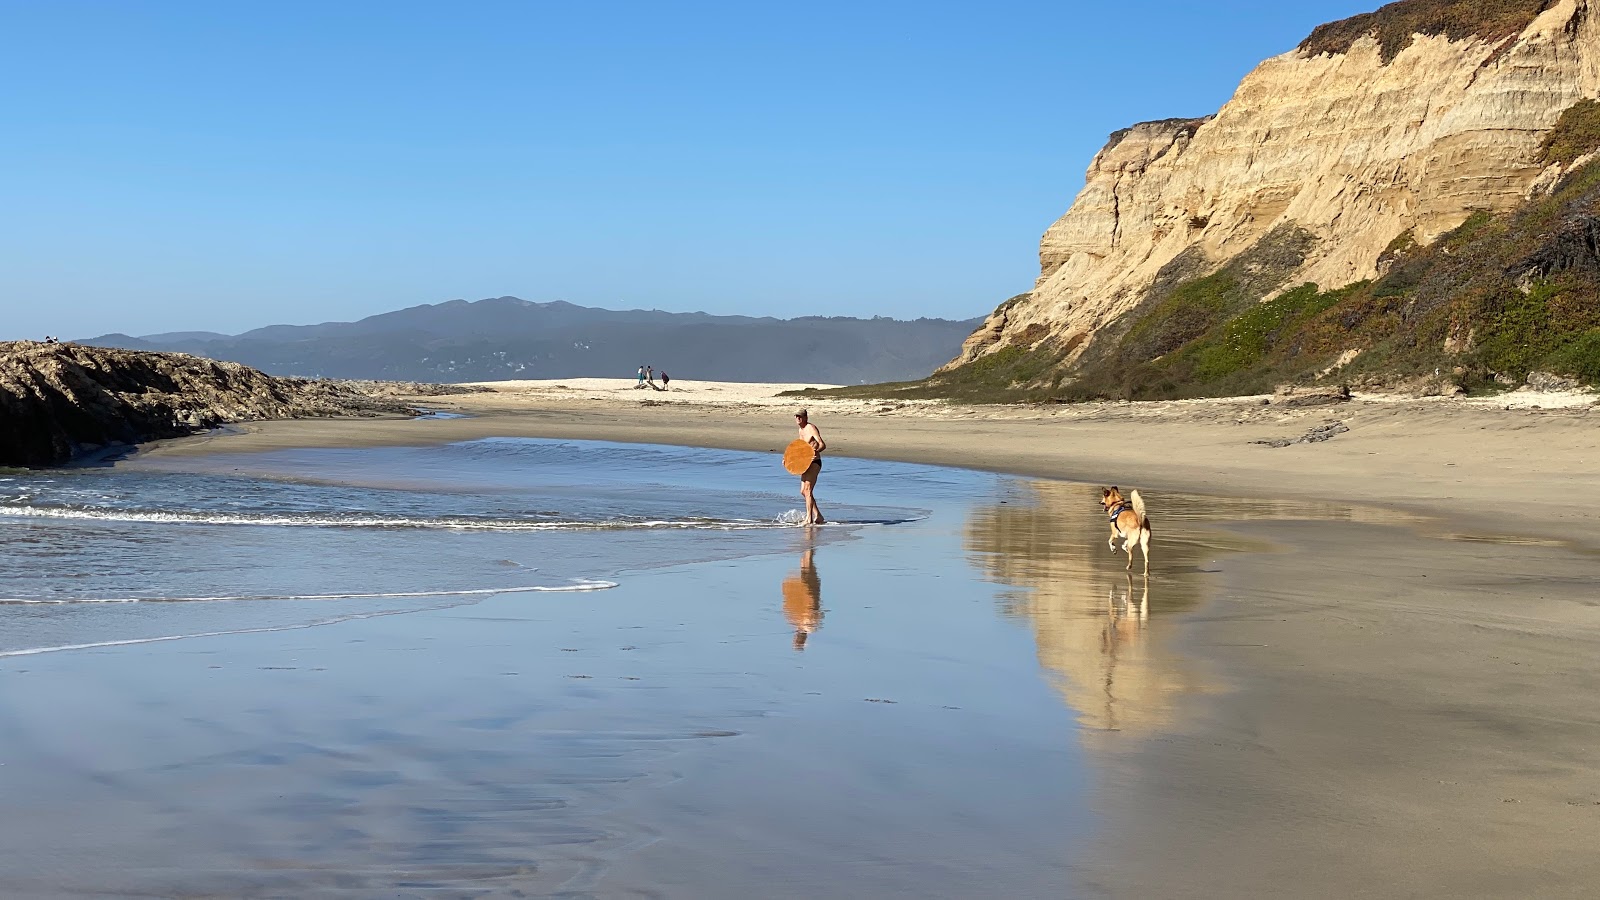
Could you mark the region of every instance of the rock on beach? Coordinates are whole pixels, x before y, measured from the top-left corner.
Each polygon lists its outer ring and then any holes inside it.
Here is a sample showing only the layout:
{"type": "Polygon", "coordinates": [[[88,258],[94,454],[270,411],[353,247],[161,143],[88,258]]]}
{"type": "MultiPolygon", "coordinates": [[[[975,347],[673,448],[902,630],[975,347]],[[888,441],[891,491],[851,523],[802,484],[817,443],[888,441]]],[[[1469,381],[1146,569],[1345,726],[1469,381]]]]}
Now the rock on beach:
{"type": "Polygon", "coordinates": [[[355,386],[333,381],[274,377],[242,365],[181,354],[132,351],[64,343],[0,342],[0,465],[21,466],[55,465],[106,447],[188,435],[224,424],[249,420],[407,413],[410,408],[396,400],[378,397],[355,386]]]}

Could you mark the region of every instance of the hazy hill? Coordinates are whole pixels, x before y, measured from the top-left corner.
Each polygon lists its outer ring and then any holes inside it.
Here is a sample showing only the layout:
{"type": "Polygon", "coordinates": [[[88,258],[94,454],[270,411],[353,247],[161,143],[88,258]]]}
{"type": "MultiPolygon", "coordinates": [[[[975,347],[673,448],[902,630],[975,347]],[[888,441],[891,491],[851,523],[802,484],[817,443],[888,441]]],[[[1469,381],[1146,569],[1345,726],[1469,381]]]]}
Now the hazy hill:
{"type": "Polygon", "coordinates": [[[462,381],[588,377],[631,377],[639,365],[649,365],[680,380],[863,382],[901,380],[923,376],[953,356],[977,321],[864,319],[811,317],[787,320],[639,310],[621,311],[584,307],[561,301],[538,303],[505,297],[470,302],[459,300],[408,308],[355,321],[302,326],[275,325],[232,336],[182,332],[138,337],[111,333],[81,343],[140,350],[176,351],[243,363],[274,375],[418,381],[462,381]]]}

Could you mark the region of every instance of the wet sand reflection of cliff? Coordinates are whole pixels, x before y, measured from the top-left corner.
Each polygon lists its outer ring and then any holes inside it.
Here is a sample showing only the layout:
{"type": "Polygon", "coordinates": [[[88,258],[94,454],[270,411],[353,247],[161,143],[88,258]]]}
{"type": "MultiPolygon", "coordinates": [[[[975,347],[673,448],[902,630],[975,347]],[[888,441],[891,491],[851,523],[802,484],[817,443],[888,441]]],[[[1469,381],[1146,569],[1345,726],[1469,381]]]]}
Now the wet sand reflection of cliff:
{"type": "Polygon", "coordinates": [[[783,611],[786,618],[794,629],[793,646],[796,651],[803,651],[810,635],[820,627],[823,614],[821,606],[821,582],[815,566],[815,548],[808,546],[802,553],[799,570],[785,579],[781,586],[783,611]]]}
{"type": "Polygon", "coordinates": [[[1155,495],[1147,498],[1154,527],[1152,576],[1148,579],[1126,573],[1119,558],[1106,550],[1106,524],[1096,487],[1066,483],[1015,481],[1000,501],[976,508],[967,524],[965,543],[971,558],[994,580],[1018,589],[1002,594],[1002,613],[1027,620],[1033,630],[1041,664],[1053,673],[1055,686],[1088,729],[1152,734],[1173,724],[1187,697],[1217,691],[1217,684],[1207,677],[1200,662],[1183,655],[1160,626],[1162,617],[1193,608],[1202,596],[1205,562],[1246,545],[1226,535],[1199,530],[1183,521],[1200,517],[1202,500],[1155,495]]]}

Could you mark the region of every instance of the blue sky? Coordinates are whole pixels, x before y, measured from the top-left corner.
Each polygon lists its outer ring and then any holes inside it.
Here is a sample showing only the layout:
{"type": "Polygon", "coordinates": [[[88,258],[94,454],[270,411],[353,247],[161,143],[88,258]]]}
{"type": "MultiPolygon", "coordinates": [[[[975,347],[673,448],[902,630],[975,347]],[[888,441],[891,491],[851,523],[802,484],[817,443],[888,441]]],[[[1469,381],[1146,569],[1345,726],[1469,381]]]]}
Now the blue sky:
{"type": "Polygon", "coordinates": [[[1375,7],[1377,2],[912,3],[338,2],[0,2],[0,108],[7,135],[0,148],[0,338],[192,330],[239,331],[262,325],[350,319],[415,304],[506,295],[600,306],[779,315],[978,316],[1033,282],[1038,234],[1067,208],[1108,132],[1140,120],[1214,112],[1257,61],[1290,49],[1317,24],[1375,7]]]}

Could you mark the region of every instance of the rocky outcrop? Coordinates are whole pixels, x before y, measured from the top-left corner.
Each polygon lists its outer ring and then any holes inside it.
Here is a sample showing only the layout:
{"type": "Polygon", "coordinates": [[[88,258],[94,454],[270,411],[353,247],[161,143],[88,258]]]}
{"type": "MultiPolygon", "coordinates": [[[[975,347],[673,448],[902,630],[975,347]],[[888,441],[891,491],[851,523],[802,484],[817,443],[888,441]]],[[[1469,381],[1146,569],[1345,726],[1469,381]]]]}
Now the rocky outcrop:
{"type": "Polygon", "coordinates": [[[272,377],[242,365],[180,354],[118,350],[57,343],[0,342],[0,465],[51,465],[110,446],[186,435],[227,423],[251,420],[408,412],[408,406],[396,400],[379,398],[344,383],[272,377]]]}
{"type": "Polygon", "coordinates": [[[1262,63],[1243,82],[1230,102],[1213,117],[1146,123],[1116,134],[1090,165],[1086,184],[1070,210],[1046,231],[1040,244],[1040,275],[1033,292],[993,315],[967,342],[953,367],[1013,345],[1019,333],[1048,331],[1048,341],[1081,355],[1110,324],[1140,305],[1162,272],[1178,260],[1200,275],[1219,269],[1279,228],[1291,227],[1310,233],[1316,245],[1283,284],[1313,282],[1331,289],[1380,275],[1380,259],[1402,234],[1424,246],[1460,225],[1476,210],[1506,211],[1556,184],[1559,176],[1583,161],[1546,164],[1540,145],[1564,112],[1582,99],[1600,96],[1600,18],[1587,0],[1552,0],[1491,4],[1468,0],[1403,0],[1367,16],[1325,27],[1299,48],[1262,63]]]}

